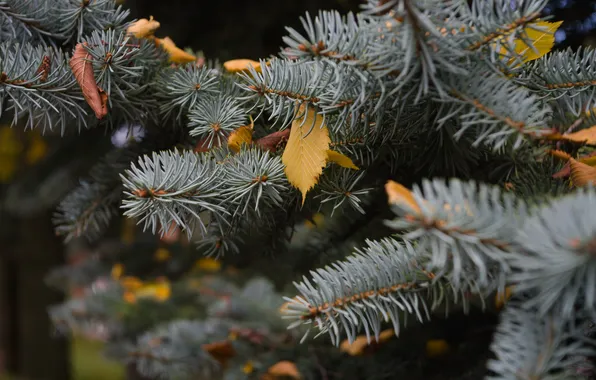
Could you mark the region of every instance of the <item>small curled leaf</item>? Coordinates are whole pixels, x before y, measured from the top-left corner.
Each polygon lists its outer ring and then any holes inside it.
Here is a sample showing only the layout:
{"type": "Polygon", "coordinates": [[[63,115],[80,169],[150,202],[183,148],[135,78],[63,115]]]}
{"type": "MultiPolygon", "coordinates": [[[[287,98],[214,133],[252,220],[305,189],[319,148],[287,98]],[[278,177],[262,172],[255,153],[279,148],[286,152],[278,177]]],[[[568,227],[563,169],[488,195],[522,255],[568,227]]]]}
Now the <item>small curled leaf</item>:
{"type": "Polygon", "coordinates": [[[84,97],[86,101],[95,113],[97,119],[101,119],[106,116],[108,111],[107,106],[108,95],[100,88],[98,86],[94,77],[93,66],[89,58],[89,54],[86,49],[87,43],[79,43],[76,46],[69,63],[73,73],[82,91],[84,97]]]}

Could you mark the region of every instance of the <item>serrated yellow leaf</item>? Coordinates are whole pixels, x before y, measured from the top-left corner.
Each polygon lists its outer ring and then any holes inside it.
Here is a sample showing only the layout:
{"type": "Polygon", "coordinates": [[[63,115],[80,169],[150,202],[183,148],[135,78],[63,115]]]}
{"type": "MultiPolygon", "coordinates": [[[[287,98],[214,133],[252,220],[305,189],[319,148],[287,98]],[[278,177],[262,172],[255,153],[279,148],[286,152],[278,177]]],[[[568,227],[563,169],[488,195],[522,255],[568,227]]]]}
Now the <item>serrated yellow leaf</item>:
{"type": "Polygon", "coordinates": [[[261,67],[260,62],[248,59],[235,59],[224,62],[223,67],[229,72],[233,73],[245,71],[248,71],[250,66],[254,68],[257,73],[261,73],[261,67]]]}
{"type": "MultiPolygon", "coordinates": [[[[525,41],[519,38],[514,41],[515,43],[514,52],[521,57],[523,63],[528,62],[539,58],[545,55],[551,51],[554,45],[555,41],[554,35],[556,31],[562,23],[562,21],[557,22],[537,21],[527,25],[524,30],[525,34],[525,41]],[[529,46],[527,42],[531,44],[529,46]]],[[[501,53],[505,53],[504,48],[501,48],[501,53]]],[[[512,63],[516,60],[512,59],[509,63],[512,63]]]]}
{"type": "Polygon", "coordinates": [[[416,201],[410,190],[395,181],[390,180],[386,183],[385,187],[388,198],[390,204],[396,204],[408,207],[417,214],[421,212],[420,207],[416,201]]]}
{"type": "Polygon", "coordinates": [[[183,64],[196,61],[196,56],[192,55],[177,47],[173,41],[168,37],[161,39],[157,38],[156,40],[157,44],[161,46],[165,50],[169,53],[169,58],[170,62],[183,64]]]}
{"type": "Polygon", "coordinates": [[[145,19],[140,19],[130,25],[127,29],[127,33],[132,35],[137,38],[144,38],[150,36],[152,36],[155,31],[160,27],[160,23],[154,20],[152,15],[149,20],[145,19]]]}
{"type": "Polygon", "coordinates": [[[359,169],[353,162],[350,158],[346,156],[341,153],[331,150],[327,150],[327,161],[335,163],[345,168],[357,170],[359,170],[359,169]]]}
{"type": "Polygon", "coordinates": [[[575,160],[572,157],[569,161],[570,164],[571,180],[574,186],[578,187],[582,187],[589,184],[596,185],[596,168],[575,160]]]}
{"type": "Polygon", "coordinates": [[[327,158],[327,153],[331,141],[329,135],[327,127],[324,125],[322,116],[316,113],[314,107],[308,107],[307,112],[303,103],[298,112],[298,117],[293,121],[289,138],[282,157],[282,161],[285,166],[285,172],[289,182],[295,187],[299,189],[302,194],[302,204],[304,204],[307,192],[315,186],[326,164],[327,158]]]}
{"type": "Polygon", "coordinates": [[[250,145],[252,142],[252,134],[253,132],[251,126],[241,126],[235,130],[229,135],[228,140],[228,145],[229,149],[235,152],[239,152],[243,144],[250,145]]]}
{"type": "Polygon", "coordinates": [[[566,134],[562,136],[565,140],[579,143],[583,143],[589,145],[596,145],[596,126],[591,126],[591,127],[581,130],[577,132],[566,134]]]}

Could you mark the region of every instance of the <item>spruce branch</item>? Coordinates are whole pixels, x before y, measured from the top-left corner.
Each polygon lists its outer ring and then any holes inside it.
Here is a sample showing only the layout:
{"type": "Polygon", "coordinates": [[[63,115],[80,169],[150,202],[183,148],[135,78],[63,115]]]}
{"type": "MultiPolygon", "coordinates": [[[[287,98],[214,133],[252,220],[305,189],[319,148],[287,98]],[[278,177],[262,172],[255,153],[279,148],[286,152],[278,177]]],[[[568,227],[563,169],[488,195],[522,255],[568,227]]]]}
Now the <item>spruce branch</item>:
{"type": "Polygon", "coordinates": [[[200,99],[208,95],[213,95],[218,93],[219,83],[219,76],[210,68],[206,65],[198,67],[192,63],[174,68],[168,68],[161,71],[156,81],[155,86],[158,96],[161,102],[160,111],[165,119],[172,117],[179,121],[190,109],[195,107],[200,99]]]}
{"type": "Polygon", "coordinates": [[[516,251],[517,243],[515,239],[519,228],[524,225],[528,211],[523,201],[517,199],[510,194],[503,194],[498,187],[479,184],[472,181],[465,183],[453,178],[448,182],[436,179],[423,181],[421,186],[415,186],[412,193],[416,209],[401,206],[397,203],[393,208],[399,217],[387,223],[390,227],[403,232],[403,237],[408,240],[415,241],[421,264],[427,271],[432,272],[438,277],[445,277],[458,289],[468,289],[468,281],[473,279],[474,287],[479,286],[485,294],[495,290],[503,291],[505,283],[505,275],[512,272],[506,258],[516,251]]]}
{"type": "Polygon", "coordinates": [[[459,120],[460,128],[454,136],[458,138],[472,127],[476,136],[473,146],[477,146],[482,143],[487,144],[497,149],[509,144],[516,148],[522,145],[527,138],[534,139],[544,138],[553,132],[548,128],[550,117],[552,112],[549,106],[543,104],[536,95],[532,94],[527,90],[515,85],[509,80],[499,76],[490,74],[482,76],[452,78],[449,87],[450,97],[444,100],[453,102],[440,112],[442,116],[438,121],[441,125],[455,115],[459,120]]]}
{"type": "Polygon", "coordinates": [[[159,227],[163,236],[167,231],[162,227],[174,224],[185,230],[190,237],[197,226],[202,233],[206,233],[206,227],[200,215],[204,210],[223,216],[225,209],[220,203],[220,192],[223,185],[219,180],[220,169],[215,162],[201,155],[186,151],[181,154],[176,150],[157,153],[153,153],[151,157],[145,156],[139,159],[138,166],[133,163],[131,167],[122,177],[125,189],[125,197],[122,207],[126,210],[124,215],[134,218],[140,218],[139,223],[143,223],[145,229],[150,229],[154,235],[159,227]]]}
{"type": "MultiPolygon", "coordinates": [[[[293,298],[285,298],[288,303],[284,310],[284,318],[292,320],[289,329],[305,324],[314,324],[321,334],[327,333],[334,344],[339,345],[341,336],[345,333],[352,343],[358,333],[363,327],[369,342],[373,336],[378,341],[382,322],[391,322],[397,336],[408,314],[414,314],[419,321],[430,318],[430,310],[437,306],[448,297],[454,300],[458,299],[458,291],[441,281],[434,281],[434,274],[425,270],[418,262],[419,249],[406,242],[402,244],[393,239],[384,239],[378,242],[368,241],[366,247],[344,261],[311,272],[312,282],[305,277],[301,283],[294,283],[300,295],[293,298]],[[432,300],[429,308],[426,296],[432,300]]],[[[303,336],[304,340],[313,326],[303,336]]]]}
{"type": "Polygon", "coordinates": [[[596,221],[592,215],[596,207],[596,193],[592,187],[572,193],[545,205],[532,216],[526,220],[516,237],[516,242],[524,252],[510,257],[508,262],[514,270],[509,279],[519,292],[529,292],[533,296],[523,304],[527,307],[533,307],[542,315],[549,313],[555,317],[559,315],[563,318],[569,318],[576,312],[578,307],[591,313],[596,312],[596,295],[593,284],[596,284],[596,221]]]}
{"type": "Polygon", "coordinates": [[[563,379],[580,379],[585,378],[574,371],[574,366],[580,364],[583,356],[594,355],[595,351],[594,341],[582,336],[582,332],[577,324],[573,321],[561,320],[559,316],[549,314],[542,316],[530,310],[526,310],[519,304],[509,304],[502,315],[491,348],[496,358],[488,360],[488,369],[494,373],[486,378],[491,380],[520,379],[546,379],[550,380],[563,379]]]}

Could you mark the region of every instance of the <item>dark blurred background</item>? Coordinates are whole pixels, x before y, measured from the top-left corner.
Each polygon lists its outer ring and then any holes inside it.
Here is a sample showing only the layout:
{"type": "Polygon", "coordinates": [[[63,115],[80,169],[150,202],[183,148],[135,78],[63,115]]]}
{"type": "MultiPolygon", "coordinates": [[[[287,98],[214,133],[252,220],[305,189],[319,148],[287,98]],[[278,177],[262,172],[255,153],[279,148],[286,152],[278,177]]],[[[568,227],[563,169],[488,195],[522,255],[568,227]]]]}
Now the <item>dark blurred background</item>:
{"type": "MultiPolygon", "coordinates": [[[[46,311],[49,305],[60,302],[63,295],[49,289],[43,281],[44,275],[52,268],[64,262],[65,254],[62,242],[52,233],[51,216],[58,200],[76,184],[76,180],[94,160],[87,149],[94,144],[97,132],[91,132],[80,138],[74,137],[53,141],[35,132],[23,133],[0,123],[0,380],[11,379],[44,380],[123,379],[125,374],[99,358],[99,348],[87,342],[73,341],[53,335],[46,311]],[[83,157],[80,162],[74,163],[73,157],[83,157]],[[5,373],[18,374],[12,377],[3,377],[5,373]]],[[[152,15],[162,24],[157,37],[170,36],[178,46],[202,50],[207,58],[223,61],[236,58],[259,59],[279,52],[286,25],[300,29],[299,17],[308,12],[313,14],[320,10],[337,10],[343,13],[358,10],[360,0],[228,0],[206,1],[178,0],[123,0],[123,5],[131,10],[133,18],[147,18],[152,15]]],[[[556,35],[557,48],[576,47],[582,44],[596,46],[596,0],[552,0],[544,13],[565,22],[556,35]]]]}

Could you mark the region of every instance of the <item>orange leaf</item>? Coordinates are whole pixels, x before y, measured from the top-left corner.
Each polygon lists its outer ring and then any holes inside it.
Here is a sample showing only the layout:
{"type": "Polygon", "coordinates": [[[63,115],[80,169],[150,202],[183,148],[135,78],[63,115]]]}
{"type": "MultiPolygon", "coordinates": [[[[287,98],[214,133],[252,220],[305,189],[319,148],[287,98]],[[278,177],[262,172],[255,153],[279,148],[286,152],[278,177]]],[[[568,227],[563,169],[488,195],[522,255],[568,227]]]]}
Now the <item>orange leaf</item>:
{"type": "Polygon", "coordinates": [[[579,143],[583,143],[589,145],[596,145],[596,125],[573,133],[562,135],[565,140],[579,143]]]}
{"type": "Polygon", "coordinates": [[[300,373],[297,367],[294,363],[290,361],[285,360],[279,362],[275,364],[269,368],[267,373],[275,378],[280,377],[292,378],[293,379],[298,380],[302,378],[300,373]]]}
{"type": "Polygon", "coordinates": [[[554,157],[565,161],[569,160],[571,157],[569,154],[563,151],[559,150],[549,150],[548,153],[554,157]]]}
{"type": "Polygon", "coordinates": [[[160,23],[154,20],[152,15],[149,20],[145,19],[141,19],[131,24],[127,29],[127,33],[134,35],[134,37],[139,38],[144,38],[150,36],[152,36],[155,31],[160,27],[160,23]]]}
{"type": "Polygon", "coordinates": [[[108,111],[107,106],[107,100],[108,96],[103,90],[99,88],[94,77],[93,66],[89,58],[90,56],[85,47],[88,43],[79,43],[76,46],[69,63],[75,77],[80,86],[84,97],[86,101],[95,113],[97,119],[101,119],[106,116],[108,111]]]}
{"type": "Polygon", "coordinates": [[[410,190],[409,190],[402,185],[396,182],[390,180],[386,183],[385,187],[389,200],[389,204],[398,204],[404,206],[404,205],[416,213],[420,213],[421,211],[420,207],[413,196],[410,190]]]}
{"type": "Polygon", "coordinates": [[[568,161],[570,162],[571,174],[570,174],[573,185],[578,187],[582,187],[587,185],[591,183],[596,185],[596,168],[590,166],[584,163],[577,161],[573,158],[568,161]]]}
{"type": "Polygon", "coordinates": [[[185,63],[194,62],[197,60],[196,56],[192,55],[177,47],[173,41],[168,37],[161,39],[157,38],[156,41],[158,45],[162,46],[162,48],[168,52],[170,57],[170,62],[183,64],[185,63]]]}

